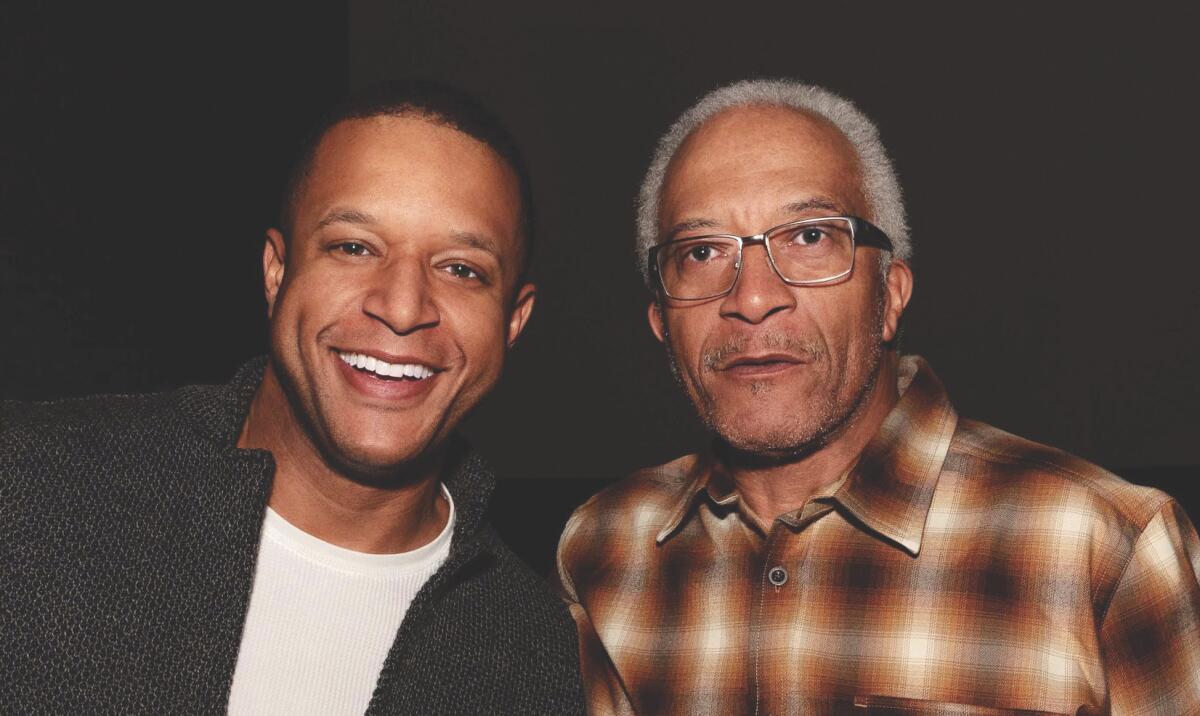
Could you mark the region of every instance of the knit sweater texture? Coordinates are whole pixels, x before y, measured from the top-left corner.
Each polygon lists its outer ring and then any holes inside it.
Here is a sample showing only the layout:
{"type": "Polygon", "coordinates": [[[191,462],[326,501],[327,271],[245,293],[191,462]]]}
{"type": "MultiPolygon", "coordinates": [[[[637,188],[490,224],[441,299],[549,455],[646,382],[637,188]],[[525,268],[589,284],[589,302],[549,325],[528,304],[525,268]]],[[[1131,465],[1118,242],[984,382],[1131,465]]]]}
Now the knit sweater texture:
{"type": "MultiPolygon", "coordinates": [[[[270,452],[236,448],[236,441],[266,363],[261,358],[246,365],[228,386],[191,386],[162,394],[97,397],[41,403],[0,403],[0,713],[224,713],[252,587],[259,539],[275,465],[270,452]]],[[[575,625],[558,599],[500,540],[483,517],[495,480],[480,457],[462,448],[444,479],[458,510],[449,559],[420,590],[398,630],[366,713],[372,714],[583,714],[575,625]]]]}

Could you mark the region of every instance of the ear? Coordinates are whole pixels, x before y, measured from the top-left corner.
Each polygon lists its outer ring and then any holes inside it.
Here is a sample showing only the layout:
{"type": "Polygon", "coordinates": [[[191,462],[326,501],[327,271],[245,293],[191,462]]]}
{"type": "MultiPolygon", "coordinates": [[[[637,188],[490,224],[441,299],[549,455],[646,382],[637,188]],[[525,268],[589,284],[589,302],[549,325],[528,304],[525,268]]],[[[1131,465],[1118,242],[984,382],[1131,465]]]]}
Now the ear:
{"type": "Polygon", "coordinates": [[[279,230],[272,228],[266,232],[266,240],[263,251],[263,266],[264,288],[268,309],[268,319],[273,315],[274,305],[284,278],[286,259],[286,243],[282,234],[279,230]]]}
{"type": "Polygon", "coordinates": [[[652,331],[656,338],[661,342],[665,342],[665,338],[664,321],[660,302],[656,300],[651,300],[648,306],[647,314],[649,323],[652,331]]]}
{"type": "Polygon", "coordinates": [[[884,315],[883,340],[888,343],[896,338],[899,328],[900,319],[911,298],[913,287],[913,275],[910,267],[905,261],[898,259],[893,259],[889,267],[885,284],[886,296],[887,301],[884,315]]]}
{"type": "Polygon", "coordinates": [[[536,297],[536,286],[531,283],[525,283],[518,291],[509,319],[509,324],[507,334],[507,345],[511,348],[523,331],[532,313],[536,297]]]}

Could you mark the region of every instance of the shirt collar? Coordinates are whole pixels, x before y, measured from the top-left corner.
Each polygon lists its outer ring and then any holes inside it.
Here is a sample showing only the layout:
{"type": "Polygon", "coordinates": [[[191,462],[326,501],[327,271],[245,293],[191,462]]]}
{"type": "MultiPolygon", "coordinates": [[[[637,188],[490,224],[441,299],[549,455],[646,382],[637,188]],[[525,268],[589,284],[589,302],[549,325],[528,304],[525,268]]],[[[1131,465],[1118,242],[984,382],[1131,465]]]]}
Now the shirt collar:
{"type": "MultiPolygon", "coordinates": [[[[919,552],[925,524],[935,487],[957,423],[957,416],[940,381],[926,362],[916,355],[900,358],[898,386],[902,396],[832,496],[819,499],[838,503],[865,527],[915,556],[919,552]]],[[[698,496],[705,495],[717,505],[735,506],[739,498],[730,476],[717,460],[707,453],[681,466],[687,473],[687,487],[656,539],[661,544],[676,531],[690,514],[698,496]]]]}
{"type": "Polygon", "coordinates": [[[684,474],[684,481],[687,486],[681,495],[669,518],[656,537],[656,543],[660,544],[673,534],[689,514],[699,496],[704,495],[716,505],[725,506],[735,506],[739,501],[739,496],[728,473],[709,451],[698,455],[693,455],[680,464],[680,469],[684,474]]]}

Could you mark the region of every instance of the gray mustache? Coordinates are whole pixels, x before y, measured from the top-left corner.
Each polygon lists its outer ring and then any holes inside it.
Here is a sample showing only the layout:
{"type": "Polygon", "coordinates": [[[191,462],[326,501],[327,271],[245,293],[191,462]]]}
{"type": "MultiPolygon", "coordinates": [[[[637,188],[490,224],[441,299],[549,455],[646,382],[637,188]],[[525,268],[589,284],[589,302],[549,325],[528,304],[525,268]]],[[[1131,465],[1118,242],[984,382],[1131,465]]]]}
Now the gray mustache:
{"type": "Polygon", "coordinates": [[[752,337],[743,337],[733,339],[704,353],[702,357],[702,364],[705,370],[711,372],[734,356],[750,352],[771,351],[779,351],[794,354],[809,362],[818,360],[824,353],[820,345],[815,341],[779,331],[772,331],[752,337]]]}

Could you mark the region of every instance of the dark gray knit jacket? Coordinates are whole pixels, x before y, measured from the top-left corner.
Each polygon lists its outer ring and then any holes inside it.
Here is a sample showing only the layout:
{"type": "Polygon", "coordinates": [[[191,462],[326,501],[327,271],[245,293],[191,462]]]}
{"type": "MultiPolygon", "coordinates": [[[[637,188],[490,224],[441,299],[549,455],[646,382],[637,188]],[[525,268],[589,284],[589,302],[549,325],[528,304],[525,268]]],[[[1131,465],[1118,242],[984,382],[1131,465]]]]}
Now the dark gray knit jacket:
{"type": "MultiPolygon", "coordinates": [[[[0,713],[216,713],[225,711],[251,591],[260,532],[275,463],[267,451],[236,449],[235,443],[265,362],[259,360],[245,366],[228,386],[191,386],[166,394],[100,397],[36,404],[4,403],[0,409],[0,713]]],[[[368,713],[441,714],[583,714],[575,626],[564,607],[539,578],[504,546],[483,518],[494,480],[479,457],[465,453],[445,482],[454,498],[457,516],[449,559],[418,593],[400,627],[372,697],[368,713]]]]}

